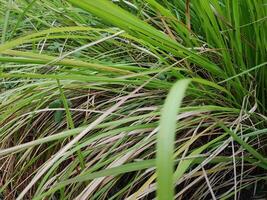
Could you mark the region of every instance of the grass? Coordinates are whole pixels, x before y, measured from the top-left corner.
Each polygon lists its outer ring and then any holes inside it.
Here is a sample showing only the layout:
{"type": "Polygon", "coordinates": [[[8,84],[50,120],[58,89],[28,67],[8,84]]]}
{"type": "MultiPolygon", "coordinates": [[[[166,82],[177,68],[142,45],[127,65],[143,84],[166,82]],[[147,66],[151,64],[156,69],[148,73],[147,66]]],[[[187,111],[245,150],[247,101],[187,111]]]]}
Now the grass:
{"type": "Polygon", "coordinates": [[[266,156],[267,86],[267,50],[266,46],[267,4],[266,0],[203,0],[165,1],[147,0],[143,1],[75,0],[62,1],[58,0],[0,0],[0,31],[1,35],[0,58],[0,199],[160,199],[262,199],[266,197],[266,178],[267,160],[266,156]]]}

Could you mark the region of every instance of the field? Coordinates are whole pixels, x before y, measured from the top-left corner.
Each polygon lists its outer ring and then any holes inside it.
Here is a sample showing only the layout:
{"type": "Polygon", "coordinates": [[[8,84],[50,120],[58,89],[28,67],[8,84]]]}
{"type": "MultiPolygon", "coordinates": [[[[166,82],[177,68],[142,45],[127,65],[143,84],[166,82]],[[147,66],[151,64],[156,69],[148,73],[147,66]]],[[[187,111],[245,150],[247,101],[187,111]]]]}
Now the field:
{"type": "Polygon", "coordinates": [[[48,199],[52,200],[79,199],[106,200],[134,199],[183,200],[229,199],[238,200],[267,200],[267,0],[78,0],[0,0],[0,200],[48,199]]]}

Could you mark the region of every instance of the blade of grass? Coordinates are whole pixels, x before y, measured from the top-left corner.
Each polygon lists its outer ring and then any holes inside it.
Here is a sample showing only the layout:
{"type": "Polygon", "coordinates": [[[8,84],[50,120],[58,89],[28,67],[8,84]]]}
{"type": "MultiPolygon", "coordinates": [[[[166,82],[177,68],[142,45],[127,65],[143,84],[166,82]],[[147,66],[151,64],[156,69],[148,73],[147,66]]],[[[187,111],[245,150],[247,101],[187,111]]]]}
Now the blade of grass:
{"type": "Polygon", "coordinates": [[[8,25],[9,18],[11,5],[12,5],[12,0],[9,0],[7,4],[6,12],[5,14],[3,26],[2,31],[1,44],[4,44],[6,40],[7,29],[8,25]]]}
{"type": "MultiPolygon", "coordinates": [[[[72,117],[71,112],[70,112],[68,103],[63,91],[61,84],[60,86],[60,82],[57,78],[57,83],[60,93],[61,99],[63,103],[65,109],[66,115],[67,120],[69,129],[75,129],[74,123],[72,117]]],[[[85,165],[84,158],[82,154],[81,150],[78,150],[78,156],[80,163],[81,168],[82,170],[85,169],[85,165]]]]}
{"type": "Polygon", "coordinates": [[[157,153],[156,157],[157,177],[157,195],[159,200],[173,199],[174,197],[173,173],[174,169],[174,162],[173,158],[174,148],[174,144],[176,128],[176,117],[178,113],[183,99],[185,95],[185,92],[191,80],[185,79],[186,80],[181,80],[176,83],[171,89],[165,101],[160,120],[160,126],[159,132],[157,138],[157,153]]]}
{"type": "Polygon", "coordinates": [[[133,36],[138,37],[160,48],[177,56],[184,58],[190,56],[190,60],[202,67],[215,74],[219,76],[225,76],[225,72],[216,65],[207,59],[189,50],[185,47],[170,38],[150,25],[144,22],[128,12],[109,1],[105,0],[98,1],[97,5],[95,2],[83,0],[78,1],[74,0],[67,0],[72,4],[96,15],[108,22],[109,22],[121,28],[126,31],[133,36]]]}
{"type": "Polygon", "coordinates": [[[262,155],[256,150],[248,144],[243,140],[236,134],[228,128],[221,122],[219,122],[219,124],[228,134],[232,136],[233,139],[237,142],[252,155],[253,155],[253,157],[259,160],[265,167],[266,170],[267,168],[267,158],[262,155]]]}

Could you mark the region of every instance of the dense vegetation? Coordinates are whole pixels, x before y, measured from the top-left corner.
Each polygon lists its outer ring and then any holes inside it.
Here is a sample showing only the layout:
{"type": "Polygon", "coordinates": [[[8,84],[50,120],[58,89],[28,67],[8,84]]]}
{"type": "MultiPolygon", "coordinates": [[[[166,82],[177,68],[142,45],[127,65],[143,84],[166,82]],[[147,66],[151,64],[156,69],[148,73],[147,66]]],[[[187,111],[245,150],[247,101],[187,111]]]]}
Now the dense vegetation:
{"type": "Polygon", "coordinates": [[[0,54],[0,199],[158,199],[162,200],[175,199],[261,199],[267,197],[267,145],[267,31],[267,0],[259,0],[109,0],[0,0],[0,31],[1,35],[0,54]]]}

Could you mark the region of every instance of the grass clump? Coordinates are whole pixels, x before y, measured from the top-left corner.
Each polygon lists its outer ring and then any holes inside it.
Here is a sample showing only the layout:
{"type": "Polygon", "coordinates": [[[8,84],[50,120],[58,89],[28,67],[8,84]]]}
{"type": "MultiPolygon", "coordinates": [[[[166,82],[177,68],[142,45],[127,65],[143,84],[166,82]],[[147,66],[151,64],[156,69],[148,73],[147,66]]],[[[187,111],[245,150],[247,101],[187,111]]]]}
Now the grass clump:
{"type": "Polygon", "coordinates": [[[0,194],[2,199],[203,199],[260,199],[266,197],[266,178],[267,160],[266,156],[267,72],[266,25],[267,8],[265,0],[201,0],[165,1],[147,0],[143,1],[75,0],[60,1],[34,0],[29,1],[19,0],[0,0],[0,30],[1,36],[0,59],[0,194]]]}

